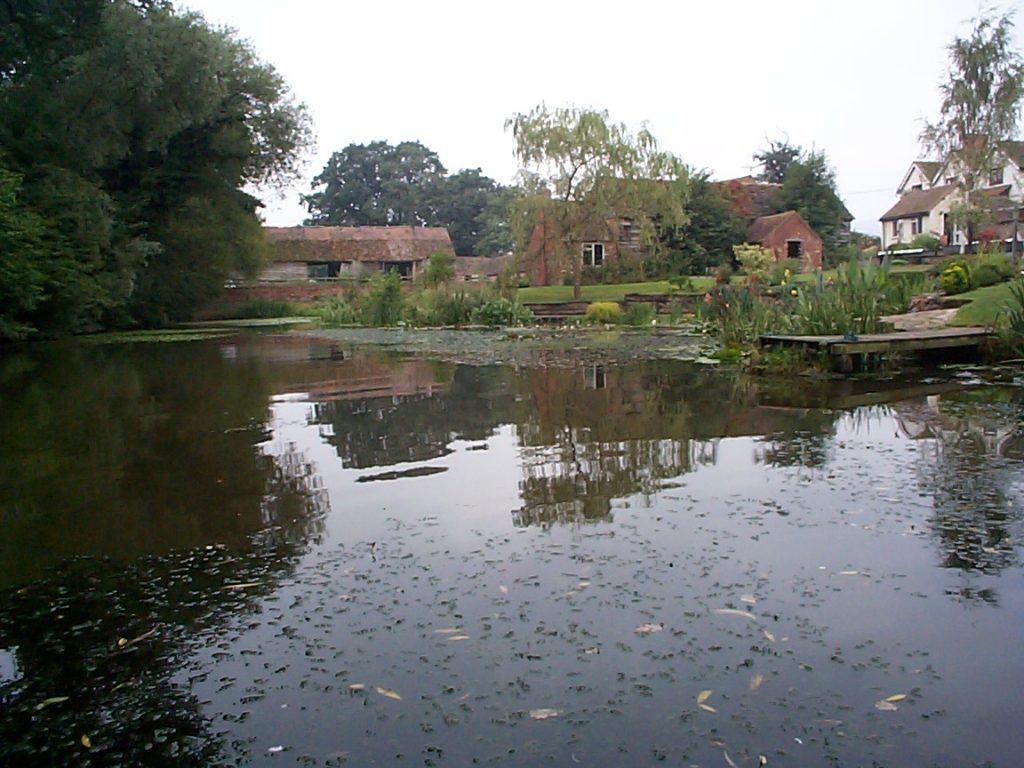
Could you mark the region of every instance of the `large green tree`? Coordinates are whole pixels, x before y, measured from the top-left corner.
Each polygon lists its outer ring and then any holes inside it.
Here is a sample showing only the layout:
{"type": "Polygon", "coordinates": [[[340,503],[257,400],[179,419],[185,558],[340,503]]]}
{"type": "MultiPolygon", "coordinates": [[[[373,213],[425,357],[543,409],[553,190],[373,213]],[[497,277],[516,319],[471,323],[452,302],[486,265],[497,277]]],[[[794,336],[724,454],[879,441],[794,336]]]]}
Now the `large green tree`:
{"type": "Polygon", "coordinates": [[[849,214],[837,191],[834,171],[830,165],[824,151],[810,150],[788,165],[779,196],[781,210],[796,210],[829,246],[836,246],[841,228],[849,214]]]}
{"type": "Polygon", "coordinates": [[[91,330],[114,324],[157,324],[189,316],[197,305],[214,294],[231,271],[255,268],[262,246],[256,199],[241,191],[246,186],[274,185],[295,175],[297,159],[311,136],[304,108],[293,103],[281,78],[243,43],[223,31],[211,28],[196,14],[175,12],[168,3],[119,0],[25,0],[0,4],[0,162],[19,180],[15,198],[24,218],[38,217],[47,233],[38,270],[47,275],[33,306],[0,307],[9,322],[48,334],[91,330]]]}
{"type": "Polygon", "coordinates": [[[393,145],[384,140],[365,144],[351,144],[332,154],[321,173],[313,181],[314,191],[303,198],[310,214],[306,224],[344,226],[435,226],[448,228],[456,253],[464,255],[493,255],[510,249],[507,208],[510,195],[516,194],[482,173],[480,169],[466,169],[449,175],[437,154],[418,141],[404,141],[393,145]]]}
{"type": "Polygon", "coordinates": [[[669,234],[666,240],[668,272],[680,275],[697,275],[705,273],[709,268],[731,261],[733,257],[732,246],[744,240],[746,233],[746,223],[744,219],[734,214],[730,203],[722,193],[720,186],[711,182],[706,171],[691,174],[689,199],[686,208],[688,221],[669,234]]]}
{"type": "Polygon", "coordinates": [[[434,199],[438,186],[446,172],[437,154],[417,141],[403,141],[393,146],[384,140],[364,144],[352,144],[332,154],[322,171],[313,181],[314,192],[304,198],[310,214],[307,224],[348,226],[427,225],[434,221],[434,199]]]}
{"type": "Polygon", "coordinates": [[[520,164],[520,179],[526,194],[517,207],[519,244],[522,251],[534,223],[541,221],[548,230],[546,242],[557,251],[554,259],[573,274],[574,298],[581,296],[582,254],[573,246],[587,229],[602,226],[610,218],[628,218],[638,229],[641,242],[654,256],[663,245],[659,234],[686,223],[685,205],[689,194],[689,174],[684,164],[672,154],[661,150],[654,136],[645,127],[633,133],[625,124],[610,121],[607,111],[571,108],[550,109],[541,104],[528,112],[515,114],[505,124],[513,134],[515,155],[520,164]]]}
{"type": "Polygon", "coordinates": [[[778,140],[769,140],[766,148],[754,153],[753,158],[761,168],[757,178],[764,182],[780,184],[784,182],[788,170],[791,164],[799,159],[803,152],[800,146],[790,144],[787,138],[778,140]]]}
{"type": "Polygon", "coordinates": [[[957,207],[958,217],[970,229],[983,218],[987,207],[977,189],[987,183],[987,175],[995,163],[1000,143],[1016,136],[1024,97],[1024,59],[1013,43],[1013,12],[1002,14],[986,13],[975,19],[969,36],[955,38],[949,46],[949,71],[940,85],[942,99],[938,119],[925,125],[920,137],[925,148],[955,163],[962,201],[957,207]]]}

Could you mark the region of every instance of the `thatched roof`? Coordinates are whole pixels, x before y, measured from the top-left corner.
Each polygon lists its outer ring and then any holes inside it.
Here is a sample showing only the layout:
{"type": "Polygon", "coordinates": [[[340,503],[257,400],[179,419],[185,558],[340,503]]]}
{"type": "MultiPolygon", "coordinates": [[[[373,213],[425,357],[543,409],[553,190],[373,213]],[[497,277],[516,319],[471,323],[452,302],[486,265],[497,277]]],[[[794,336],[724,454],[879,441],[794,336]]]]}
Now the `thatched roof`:
{"type": "Polygon", "coordinates": [[[733,214],[742,218],[755,218],[771,214],[778,209],[778,199],[781,189],[781,185],[773,183],[762,182],[750,176],[713,182],[729,203],[733,214]]]}
{"type": "Polygon", "coordinates": [[[455,255],[447,229],[422,227],[357,227],[299,226],[295,227],[265,227],[264,232],[272,248],[273,260],[279,262],[322,262],[327,261],[382,262],[424,261],[434,252],[440,251],[455,255]]]}

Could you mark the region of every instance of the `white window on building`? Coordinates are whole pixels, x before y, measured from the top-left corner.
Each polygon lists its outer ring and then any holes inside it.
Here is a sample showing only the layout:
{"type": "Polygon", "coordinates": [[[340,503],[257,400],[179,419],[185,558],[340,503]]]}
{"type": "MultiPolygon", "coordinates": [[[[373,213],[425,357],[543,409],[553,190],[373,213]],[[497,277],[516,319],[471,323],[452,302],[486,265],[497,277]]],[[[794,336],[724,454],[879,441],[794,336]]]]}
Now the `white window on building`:
{"type": "Polygon", "coordinates": [[[900,225],[899,221],[892,221],[892,234],[894,238],[898,241],[900,237],[900,225]]]}
{"type": "Polygon", "coordinates": [[[584,243],[582,246],[582,260],[584,266],[593,267],[599,267],[603,265],[604,259],[604,244],[599,242],[593,243],[584,243]]]}

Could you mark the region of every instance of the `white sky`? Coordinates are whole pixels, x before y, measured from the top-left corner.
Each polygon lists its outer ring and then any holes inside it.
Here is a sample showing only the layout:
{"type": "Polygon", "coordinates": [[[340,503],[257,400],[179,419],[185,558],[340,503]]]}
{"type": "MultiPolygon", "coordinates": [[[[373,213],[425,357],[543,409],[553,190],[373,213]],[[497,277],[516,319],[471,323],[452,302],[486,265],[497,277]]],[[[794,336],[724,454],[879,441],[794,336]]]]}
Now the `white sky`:
{"type": "MultiPolygon", "coordinates": [[[[613,118],[635,126],[645,120],[665,149],[722,179],[749,173],[752,153],[773,136],[825,150],[836,171],[840,192],[855,217],[855,229],[878,234],[878,218],[894,201],[895,189],[911,160],[921,155],[917,140],[922,120],[935,117],[939,105],[938,84],[948,69],[945,47],[956,33],[965,34],[980,5],[971,0],[697,0],[608,2],[549,0],[497,0],[370,3],[322,0],[183,0],[213,23],[230,26],[252,42],[261,57],[279,70],[312,115],[318,141],[303,178],[280,199],[264,194],[268,224],[300,224],[306,212],[299,199],[331,153],[352,142],[418,140],[436,152],[450,172],[472,166],[507,184],[517,171],[504,119],[537,104],[606,108],[613,118]]],[[[1024,2],[1004,2],[1000,8],[1018,8],[1017,43],[1024,39],[1024,2]]]]}

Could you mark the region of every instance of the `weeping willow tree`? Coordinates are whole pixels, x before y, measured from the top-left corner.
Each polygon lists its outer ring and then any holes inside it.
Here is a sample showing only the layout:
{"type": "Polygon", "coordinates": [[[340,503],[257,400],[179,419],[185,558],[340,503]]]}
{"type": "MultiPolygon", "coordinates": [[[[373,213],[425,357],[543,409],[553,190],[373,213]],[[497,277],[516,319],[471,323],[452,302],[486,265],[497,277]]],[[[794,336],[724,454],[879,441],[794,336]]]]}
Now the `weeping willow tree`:
{"type": "Polygon", "coordinates": [[[645,127],[634,133],[622,123],[611,122],[607,111],[571,108],[550,109],[542,104],[528,112],[514,114],[505,124],[514,137],[514,154],[520,166],[519,178],[524,194],[513,207],[513,222],[520,253],[524,253],[535,224],[543,224],[545,241],[553,248],[552,262],[573,275],[574,297],[580,298],[583,258],[578,245],[587,233],[602,230],[610,219],[629,221],[639,234],[639,241],[651,257],[657,255],[662,247],[659,233],[686,224],[686,208],[689,192],[689,176],[686,166],[672,154],[661,150],[654,136],[645,127]]]}
{"type": "Polygon", "coordinates": [[[959,225],[967,227],[971,239],[976,226],[985,219],[988,209],[979,191],[987,182],[987,175],[998,162],[1001,143],[1016,135],[1024,96],[1024,60],[1013,44],[1013,12],[1001,14],[986,13],[973,20],[973,28],[968,36],[955,38],[949,46],[949,71],[940,86],[942,98],[938,120],[924,125],[920,138],[925,149],[949,160],[955,167],[961,201],[954,212],[959,225]]]}

